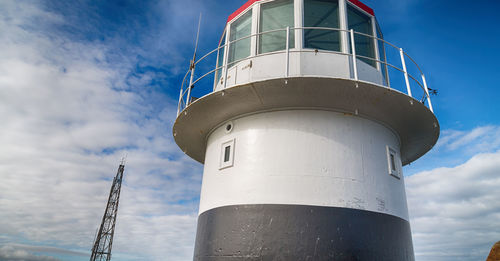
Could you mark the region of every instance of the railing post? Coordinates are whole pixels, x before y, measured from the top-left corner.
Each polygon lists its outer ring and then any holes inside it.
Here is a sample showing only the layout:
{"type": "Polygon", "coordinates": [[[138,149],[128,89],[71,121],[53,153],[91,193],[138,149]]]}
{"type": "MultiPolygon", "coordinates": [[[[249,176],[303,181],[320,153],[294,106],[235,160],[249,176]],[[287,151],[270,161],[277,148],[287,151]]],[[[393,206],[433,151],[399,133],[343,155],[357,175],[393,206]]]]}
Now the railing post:
{"type": "Polygon", "coordinates": [[[402,65],[404,73],[406,85],[407,87],[407,92],[410,97],[412,97],[412,95],[409,81],[407,69],[404,56],[404,52],[402,48],[400,48],[400,53],[402,65]]]}
{"type": "MultiPolygon", "coordinates": [[[[218,81],[218,77],[219,77],[217,68],[219,67],[219,57],[220,47],[218,47],[216,59],[216,63],[214,75],[214,79],[213,90],[211,91],[215,91],[218,81]]],[[[222,73],[222,72],[223,71],[219,72],[222,73]]]]}
{"type": "Polygon", "coordinates": [[[353,63],[354,75],[354,79],[357,81],[358,81],[358,77],[357,62],[355,46],[354,37],[354,30],[352,29],[350,30],[351,48],[353,63]]]}
{"type": "Polygon", "coordinates": [[[183,92],[183,86],[184,82],[183,82],[180,89],[179,99],[177,111],[177,115],[178,117],[181,109],[181,105],[183,92]]]}
{"type": "Polygon", "coordinates": [[[226,89],[227,85],[228,70],[229,60],[229,55],[228,57],[230,45],[230,41],[228,40],[225,47],[225,57],[224,62],[225,60],[225,64],[224,69],[225,67],[224,76],[224,89],[226,89]]]}
{"type": "Polygon", "coordinates": [[[196,61],[192,60],[191,69],[190,82],[188,87],[188,91],[186,99],[186,108],[189,105],[190,101],[190,97],[192,86],[192,85],[194,78],[195,62],[196,61]]]}
{"type": "Polygon", "coordinates": [[[422,79],[424,86],[427,97],[428,105],[429,105],[429,109],[430,109],[432,113],[433,111],[433,109],[430,97],[429,92],[426,81],[425,75],[423,73],[422,75],[422,79]]]}
{"type": "Polygon", "coordinates": [[[290,49],[289,45],[290,37],[290,28],[288,25],[286,28],[286,60],[285,77],[288,78],[289,74],[289,61],[290,49]]]}
{"type": "Polygon", "coordinates": [[[389,71],[388,71],[389,69],[387,65],[388,63],[387,58],[386,51],[384,43],[382,43],[384,56],[384,60],[385,64],[384,63],[385,71],[387,87],[390,88],[391,88],[390,82],[389,71]]]}

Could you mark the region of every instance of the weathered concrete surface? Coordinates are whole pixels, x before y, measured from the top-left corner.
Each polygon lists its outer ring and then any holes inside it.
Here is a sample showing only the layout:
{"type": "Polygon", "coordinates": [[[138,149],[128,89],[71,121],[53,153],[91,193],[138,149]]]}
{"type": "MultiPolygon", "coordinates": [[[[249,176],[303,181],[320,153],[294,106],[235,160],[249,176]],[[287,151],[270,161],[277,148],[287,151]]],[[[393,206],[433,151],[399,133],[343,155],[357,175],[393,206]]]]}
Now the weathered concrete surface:
{"type": "Polygon", "coordinates": [[[500,261],[500,241],[493,246],[488,257],[486,261],[500,261]]]}

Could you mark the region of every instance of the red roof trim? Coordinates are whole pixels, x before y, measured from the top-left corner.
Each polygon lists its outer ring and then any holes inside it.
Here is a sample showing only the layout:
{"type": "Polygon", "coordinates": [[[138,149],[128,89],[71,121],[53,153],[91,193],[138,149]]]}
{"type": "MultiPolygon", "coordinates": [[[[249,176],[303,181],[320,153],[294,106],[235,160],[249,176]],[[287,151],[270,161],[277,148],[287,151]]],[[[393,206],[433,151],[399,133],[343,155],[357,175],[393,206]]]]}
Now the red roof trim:
{"type": "Polygon", "coordinates": [[[373,16],[375,16],[374,11],[374,10],[363,3],[361,1],[357,0],[347,0],[350,2],[373,16]]]}
{"type": "Polygon", "coordinates": [[[261,0],[248,0],[246,3],[229,16],[227,21],[228,23],[232,20],[237,16],[243,12],[254,3],[261,0]]]}
{"type": "MultiPolygon", "coordinates": [[[[256,2],[261,0],[248,0],[246,3],[230,15],[227,20],[228,23],[236,17],[243,12],[249,7],[256,2]]],[[[358,0],[347,0],[350,2],[373,16],[375,15],[374,12],[374,10],[358,0]]]]}

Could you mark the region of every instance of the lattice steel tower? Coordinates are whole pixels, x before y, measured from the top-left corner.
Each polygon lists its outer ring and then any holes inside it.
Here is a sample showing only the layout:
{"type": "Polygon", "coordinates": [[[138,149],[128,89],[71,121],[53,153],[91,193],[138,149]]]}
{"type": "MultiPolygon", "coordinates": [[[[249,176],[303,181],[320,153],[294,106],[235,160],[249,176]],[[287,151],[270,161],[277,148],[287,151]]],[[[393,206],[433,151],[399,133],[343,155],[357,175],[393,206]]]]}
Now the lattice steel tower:
{"type": "Polygon", "coordinates": [[[116,175],[113,181],[109,197],[104,216],[103,216],[101,224],[93,246],[92,253],[90,260],[91,261],[99,260],[100,261],[106,260],[107,261],[111,260],[111,253],[116,220],[119,202],[120,193],[124,169],[124,160],[122,160],[121,164],[120,164],[116,175]]]}

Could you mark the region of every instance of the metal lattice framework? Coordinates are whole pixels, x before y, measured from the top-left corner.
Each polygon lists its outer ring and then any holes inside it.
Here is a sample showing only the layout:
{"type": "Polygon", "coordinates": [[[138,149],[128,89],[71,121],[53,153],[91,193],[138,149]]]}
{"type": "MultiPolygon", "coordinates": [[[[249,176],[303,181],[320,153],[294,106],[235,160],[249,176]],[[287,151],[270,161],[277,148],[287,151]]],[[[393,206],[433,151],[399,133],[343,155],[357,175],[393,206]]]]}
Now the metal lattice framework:
{"type": "Polygon", "coordinates": [[[116,220],[119,202],[120,193],[124,169],[124,164],[123,160],[119,167],[116,175],[113,181],[108,201],[104,215],[97,235],[92,249],[92,253],[90,261],[102,261],[106,260],[107,261],[111,260],[111,253],[116,220]]]}

